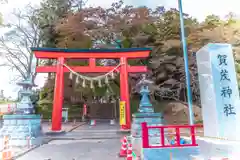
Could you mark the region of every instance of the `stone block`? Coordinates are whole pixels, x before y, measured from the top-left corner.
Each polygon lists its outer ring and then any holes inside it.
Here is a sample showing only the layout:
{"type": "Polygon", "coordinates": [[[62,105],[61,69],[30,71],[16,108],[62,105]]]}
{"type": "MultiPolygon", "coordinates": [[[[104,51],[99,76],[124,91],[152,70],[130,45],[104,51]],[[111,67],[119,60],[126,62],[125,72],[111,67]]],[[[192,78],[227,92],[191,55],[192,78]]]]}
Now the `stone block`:
{"type": "Polygon", "coordinates": [[[13,115],[4,115],[3,118],[3,122],[4,120],[3,126],[0,131],[0,135],[1,137],[5,136],[9,136],[10,138],[10,144],[13,146],[25,146],[29,143],[31,143],[33,145],[37,145],[42,143],[42,135],[43,137],[41,130],[41,119],[40,115],[34,115],[36,114],[30,115],[19,115],[15,114],[13,115]],[[30,140],[26,139],[29,137],[33,138],[30,140]]]}
{"type": "MultiPolygon", "coordinates": [[[[160,126],[162,123],[162,114],[160,113],[136,113],[134,114],[133,115],[133,121],[131,131],[131,135],[134,137],[141,137],[141,123],[145,122],[149,125],[147,126],[160,126]]],[[[149,132],[149,136],[160,136],[160,130],[158,129],[150,129],[149,132]]]]}
{"type": "MultiPolygon", "coordinates": [[[[132,138],[132,142],[133,150],[138,156],[141,155],[142,149],[142,137],[141,139],[142,134],[141,123],[145,122],[149,125],[147,126],[161,126],[162,124],[162,114],[160,113],[136,113],[134,114],[133,115],[133,121],[131,131],[132,138]]],[[[149,141],[150,145],[158,145],[161,143],[160,140],[160,130],[158,129],[149,129],[149,141]]]]}
{"type": "MultiPolygon", "coordinates": [[[[141,137],[137,137],[136,139],[136,137],[132,137],[132,140],[131,141],[133,150],[136,154],[137,155],[141,155],[142,149],[142,139],[141,137]]],[[[149,144],[152,146],[157,145],[158,147],[161,143],[160,138],[160,136],[155,136],[153,137],[149,137],[149,144]]],[[[165,140],[165,144],[169,144],[168,140],[166,138],[165,140]]]]}

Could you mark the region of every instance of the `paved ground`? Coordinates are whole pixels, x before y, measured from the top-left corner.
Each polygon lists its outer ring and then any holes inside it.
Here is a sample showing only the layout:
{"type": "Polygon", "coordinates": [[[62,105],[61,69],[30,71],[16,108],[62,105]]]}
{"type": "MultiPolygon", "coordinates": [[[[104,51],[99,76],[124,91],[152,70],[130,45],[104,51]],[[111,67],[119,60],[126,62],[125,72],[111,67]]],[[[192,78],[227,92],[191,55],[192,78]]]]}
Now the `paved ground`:
{"type": "Polygon", "coordinates": [[[89,139],[87,140],[56,140],[51,142],[51,143],[38,148],[19,158],[16,160],[70,160],[117,160],[117,154],[119,150],[119,141],[118,139],[98,140],[93,140],[89,139]]]}
{"type": "Polygon", "coordinates": [[[87,124],[88,125],[81,126],[71,132],[67,133],[66,135],[51,137],[55,139],[44,145],[38,148],[37,148],[23,156],[17,159],[18,160],[49,160],[102,160],[100,159],[108,160],[116,160],[120,159],[117,156],[121,145],[120,140],[122,136],[116,133],[119,127],[117,126],[111,126],[107,123],[101,123],[96,126],[91,127],[87,124]]]}

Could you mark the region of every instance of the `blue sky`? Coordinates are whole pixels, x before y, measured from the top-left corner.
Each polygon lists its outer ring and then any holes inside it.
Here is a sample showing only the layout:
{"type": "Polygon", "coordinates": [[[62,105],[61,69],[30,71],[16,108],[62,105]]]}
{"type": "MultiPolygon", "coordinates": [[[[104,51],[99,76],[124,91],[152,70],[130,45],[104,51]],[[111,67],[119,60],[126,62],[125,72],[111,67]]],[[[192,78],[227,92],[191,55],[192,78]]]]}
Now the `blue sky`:
{"type": "MultiPolygon", "coordinates": [[[[232,12],[237,13],[235,14],[240,14],[239,6],[240,2],[239,0],[187,0],[183,0],[183,8],[184,12],[188,13],[194,17],[200,20],[203,20],[207,15],[211,14],[215,14],[220,16],[223,18],[227,13],[232,12]]],[[[172,8],[170,7],[176,8],[177,6],[177,0],[148,0],[150,1],[144,0],[124,0],[125,3],[137,6],[143,6],[143,5],[151,7],[162,6],[162,5],[167,7],[168,8],[172,8]]],[[[5,20],[11,20],[10,15],[11,11],[15,8],[18,8],[23,9],[24,6],[29,3],[39,4],[41,0],[35,0],[31,2],[31,0],[9,0],[8,4],[2,5],[0,7],[0,11],[3,13],[5,20]]],[[[5,94],[8,96],[16,97],[17,93],[15,84],[9,84],[10,77],[14,75],[14,73],[9,73],[8,69],[0,68],[1,77],[0,82],[0,89],[4,89],[5,90],[5,94]]],[[[96,0],[88,0],[88,5],[93,6],[100,6],[105,7],[110,6],[113,1],[114,3],[114,0],[106,0],[102,1],[96,0]]],[[[45,75],[41,74],[39,74],[37,78],[35,83],[41,87],[44,83],[44,79],[45,75]]],[[[3,34],[3,30],[0,30],[0,35],[3,34]]]]}

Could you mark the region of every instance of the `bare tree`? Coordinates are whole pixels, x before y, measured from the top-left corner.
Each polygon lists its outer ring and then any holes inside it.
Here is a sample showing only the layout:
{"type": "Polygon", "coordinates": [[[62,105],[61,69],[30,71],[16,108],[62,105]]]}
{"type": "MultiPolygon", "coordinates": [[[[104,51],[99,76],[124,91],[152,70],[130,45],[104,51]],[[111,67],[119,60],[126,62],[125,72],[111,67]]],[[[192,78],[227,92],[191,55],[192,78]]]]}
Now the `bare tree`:
{"type": "Polygon", "coordinates": [[[3,22],[2,14],[0,12],[0,28],[3,22]]]}
{"type": "MultiPolygon", "coordinates": [[[[3,61],[0,65],[0,67],[6,67],[10,69],[12,71],[17,71],[18,74],[16,76],[14,80],[21,78],[21,79],[25,79],[30,76],[34,82],[34,80],[36,76],[36,74],[33,70],[33,65],[34,56],[31,51],[30,47],[40,47],[42,42],[42,38],[40,31],[38,27],[38,21],[35,17],[34,14],[35,14],[34,10],[31,6],[27,6],[26,12],[16,11],[14,11],[13,15],[15,19],[13,23],[10,23],[6,25],[9,27],[9,31],[4,34],[4,36],[0,37],[0,49],[1,53],[0,56],[3,56],[5,61],[3,61]]],[[[36,60],[37,65],[38,64],[38,60],[36,60]]]]}
{"type": "MultiPolygon", "coordinates": [[[[1,12],[0,13],[0,27],[4,26],[3,25],[3,16],[1,12]]],[[[0,0],[0,5],[3,4],[7,4],[8,2],[8,0],[0,0]]]]}

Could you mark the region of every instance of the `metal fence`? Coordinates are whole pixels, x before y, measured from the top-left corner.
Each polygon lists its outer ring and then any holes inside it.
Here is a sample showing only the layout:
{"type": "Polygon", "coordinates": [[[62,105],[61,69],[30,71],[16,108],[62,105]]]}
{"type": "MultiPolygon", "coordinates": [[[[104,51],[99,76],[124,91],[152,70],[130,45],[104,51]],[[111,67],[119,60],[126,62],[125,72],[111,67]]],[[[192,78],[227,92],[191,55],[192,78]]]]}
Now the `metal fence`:
{"type": "Polygon", "coordinates": [[[142,142],[143,148],[156,148],[175,147],[185,147],[194,146],[198,146],[196,143],[196,130],[197,128],[201,128],[204,126],[202,125],[175,125],[157,126],[147,126],[147,123],[145,122],[141,124],[142,128],[142,142]],[[160,144],[158,145],[150,145],[149,140],[149,130],[151,129],[159,129],[160,133],[160,144]],[[182,129],[189,129],[190,131],[191,142],[182,144],[181,141],[181,134],[180,130],[182,129]],[[167,137],[166,136],[170,136],[171,136],[174,141],[173,143],[166,144],[165,141],[167,137]],[[166,131],[167,129],[169,130],[170,128],[171,132],[168,132],[167,135],[166,135],[166,131]]]}

